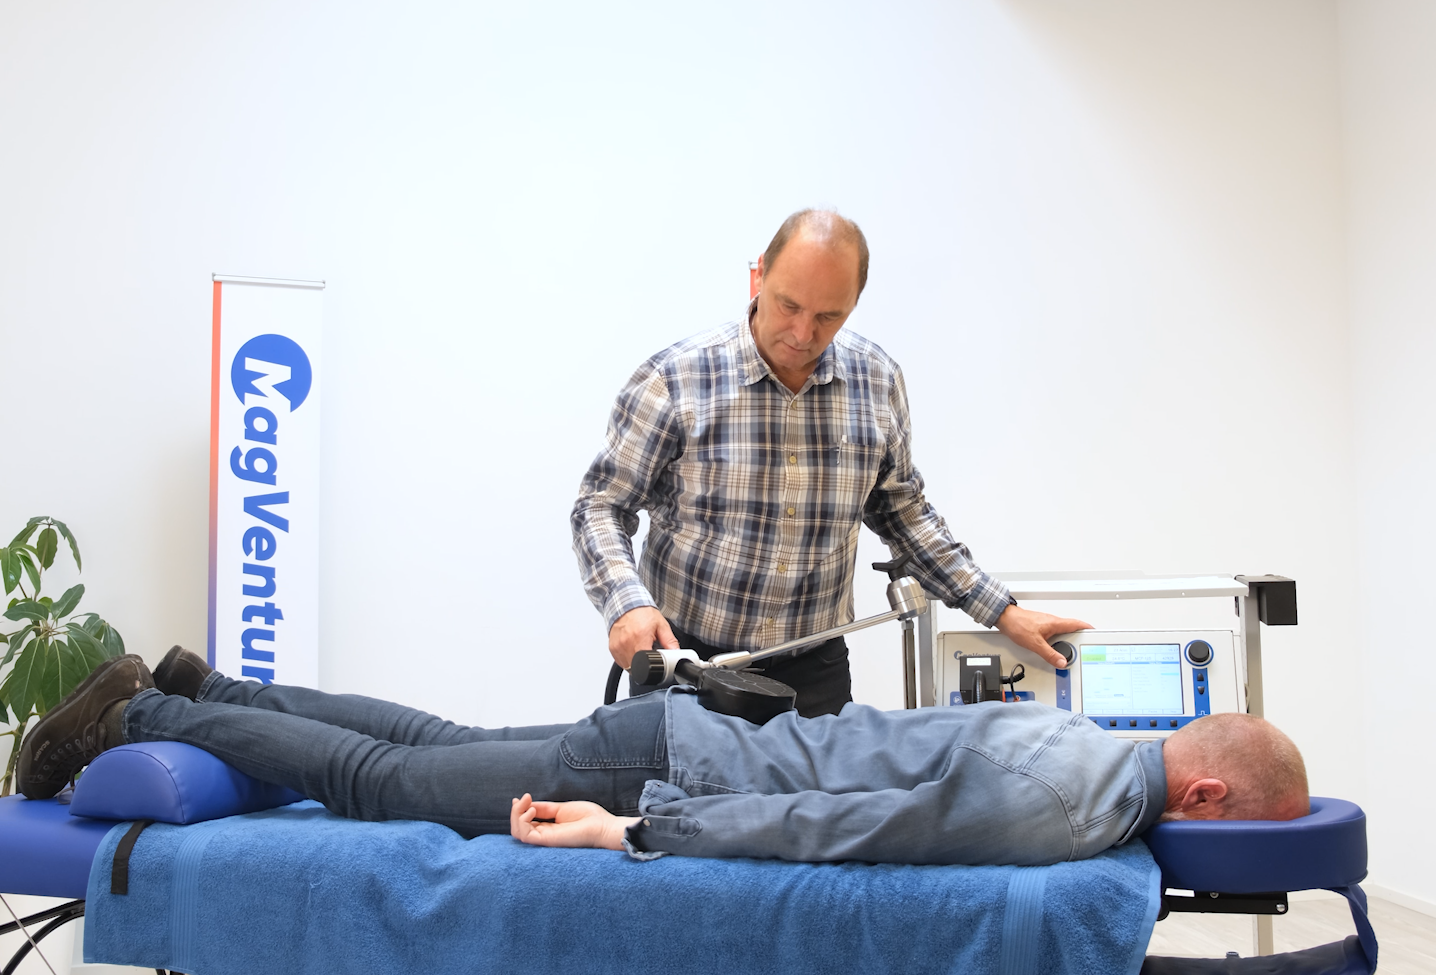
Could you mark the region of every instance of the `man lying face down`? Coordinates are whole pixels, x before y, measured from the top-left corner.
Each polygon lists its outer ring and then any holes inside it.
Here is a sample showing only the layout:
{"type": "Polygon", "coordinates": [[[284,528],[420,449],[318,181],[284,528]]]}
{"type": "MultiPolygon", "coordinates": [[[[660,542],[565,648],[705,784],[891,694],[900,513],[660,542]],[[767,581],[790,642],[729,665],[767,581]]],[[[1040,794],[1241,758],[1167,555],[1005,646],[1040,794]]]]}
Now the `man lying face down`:
{"type": "Polygon", "coordinates": [[[177,646],[151,674],[138,656],[110,659],[37,725],[23,744],[18,766],[22,792],[33,799],[53,796],[99,752],[124,742],[181,741],[201,747],[251,776],[297,790],[341,816],[367,820],[411,819],[443,823],[465,836],[506,831],[528,844],[626,849],[639,859],[669,853],[697,856],[940,864],[1047,864],[1092,856],[1139,834],[1159,819],[1292,819],[1309,811],[1304,764],[1292,741],[1261,718],[1228,713],[1199,719],[1162,741],[1135,743],[1114,738],[1087,718],[1030,702],[888,712],[849,703],[839,714],[806,719],[790,711],[760,726],[705,710],[686,688],[640,697],[599,709],[576,724],[489,730],[463,727],[413,709],[375,699],[229,679],[177,646]]]}

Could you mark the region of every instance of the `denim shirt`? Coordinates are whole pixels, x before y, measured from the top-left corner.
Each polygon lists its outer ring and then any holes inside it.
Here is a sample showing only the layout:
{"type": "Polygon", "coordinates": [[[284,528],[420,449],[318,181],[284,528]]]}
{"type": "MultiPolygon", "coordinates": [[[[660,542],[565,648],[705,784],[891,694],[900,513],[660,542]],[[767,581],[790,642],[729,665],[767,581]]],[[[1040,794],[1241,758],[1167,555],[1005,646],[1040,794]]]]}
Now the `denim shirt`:
{"type": "Polygon", "coordinates": [[[669,853],[693,856],[774,858],[808,862],[854,860],[897,863],[1042,865],[1088,857],[1133,838],[1157,820],[1165,805],[1166,780],[1160,741],[1135,743],[1113,737],[1085,717],[1034,703],[1000,703],[887,712],[850,702],[839,715],[802,720],[792,710],[760,726],[704,709],[688,687],[668,690],[665,719],[670,781],[649,780],[640,801],[641,820],[627,830],[625,846],[638,859],[669,853]]]}

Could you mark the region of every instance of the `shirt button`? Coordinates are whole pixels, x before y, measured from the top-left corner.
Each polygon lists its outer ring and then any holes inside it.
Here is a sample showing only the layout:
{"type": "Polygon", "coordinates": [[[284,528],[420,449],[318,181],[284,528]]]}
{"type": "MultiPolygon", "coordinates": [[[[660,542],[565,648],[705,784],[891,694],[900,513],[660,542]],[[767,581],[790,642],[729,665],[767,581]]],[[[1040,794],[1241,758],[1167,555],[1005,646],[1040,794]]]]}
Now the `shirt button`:
{"type": "Polygon", "coordinates": [[[767,621],[767,625],[771,626],[775,624],[775,617],[769,617],[767,621]]]}
{"type": "Polygon", "coordinates": [[[787,516],[794,516],[796,513],[796,508],[793,506],[789,506],[787,509],[787,516]]]}
{"type": "Polygon", "coordinates": [[[796,454],[790,454],[787,461],[791,464],[797,464],[797,458],[796,454]]]}
{"type": "Polygon", "coordinates": [[[787,567],[785,562],[779,562],[777,565],[777,571],[781,573],[785,572],[787,567]]]}

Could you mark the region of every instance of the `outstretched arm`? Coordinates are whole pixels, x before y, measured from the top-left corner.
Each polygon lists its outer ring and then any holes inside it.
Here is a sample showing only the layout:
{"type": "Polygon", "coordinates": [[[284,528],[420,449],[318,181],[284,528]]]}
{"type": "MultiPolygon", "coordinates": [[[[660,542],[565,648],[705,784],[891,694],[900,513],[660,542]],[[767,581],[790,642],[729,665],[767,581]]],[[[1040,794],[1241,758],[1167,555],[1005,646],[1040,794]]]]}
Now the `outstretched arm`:
{"type": "Polygon", "coordinates": [[[638,511],[651,507],[651,494],[666,466],[679,451],[680,435],[663,375],[652,370],[650,362],[640,369],[619,394],[610,421],[604,446],[585,475],[571,515],[573,542],[588,597],[603,615],[610,632],[610,653],[618,664],[627,669],[634,651],[651,648],[656,639],[666,647],[677,646],[652,596],[640,580],[630,538],[639,527],[638,511]]]}
{"type": "Polygon", "coordinates": [[[910,420],[901,370],[896,371],[888,402],[890,426],[886,452],[879,475],[864,512],[864,522],[887,544],[895,557],[910,555],[912,570],[927,591],[941,598],[947,605],[962,609],[981,625],[995,626],[1017,645],[1034,652],[1058,668],[1067,666],[1064,658],[1049,646],[1047,639],[1061,633],[1092,628],[1086,622],[1035,612],[1011,604],[1007,587],[978,567],[966,545],[954,540],[943,518],[924,497],[924,481],[912,462],[910,442],[910,420]]]}
{"type": "Polygon", "coordinates": [[[511,835],[522,842],[538,846],[621,850],[625,829],[639,821],[637,817],[617,817],[595,803],[581,801],[565,802],[535,802],[529,793],[512,801],[511,816],[511,835]]]}

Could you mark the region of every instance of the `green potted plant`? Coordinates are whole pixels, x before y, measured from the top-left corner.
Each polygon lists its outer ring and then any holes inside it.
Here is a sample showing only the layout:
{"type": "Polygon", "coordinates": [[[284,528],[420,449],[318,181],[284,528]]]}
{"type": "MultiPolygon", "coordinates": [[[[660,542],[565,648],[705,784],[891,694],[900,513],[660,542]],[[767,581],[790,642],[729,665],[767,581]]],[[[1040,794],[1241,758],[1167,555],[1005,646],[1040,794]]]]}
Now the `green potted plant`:
{"type": "Polygon", "coordinates": [[[45,515],[29,519],[24,529],[0,552],[0,571],[6,597],[12,596],[3,615],[6,620],[23,623],[20,629],[0,636],[0,727],[14,725],[0,736],[13,737],[0,788],[0,796],[10,795],[20,744],[29,721],[54,707],[106,658],[122,655],[125,651],[121,635],[97,614],[76,612],[86,587],[78,583],[55,599],[41,593],[44,572],[54,564],[61,536],[67,542],[78,572],[83,570],[76,538],[64,523],[45,515]]]}

